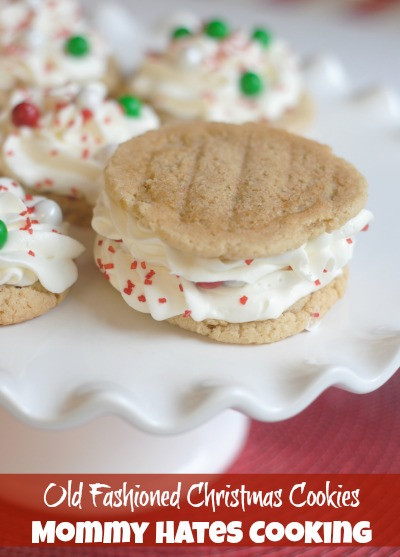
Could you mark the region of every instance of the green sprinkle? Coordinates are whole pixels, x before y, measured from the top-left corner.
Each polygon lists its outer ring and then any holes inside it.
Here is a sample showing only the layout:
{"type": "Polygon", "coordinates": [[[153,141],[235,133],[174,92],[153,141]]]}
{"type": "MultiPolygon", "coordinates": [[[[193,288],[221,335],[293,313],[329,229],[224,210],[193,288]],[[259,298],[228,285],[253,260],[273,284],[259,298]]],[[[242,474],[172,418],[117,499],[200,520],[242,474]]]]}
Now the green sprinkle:
{"type": "Polygon", "coordinates": [[[126,116],[131,117],[139,117],[141,113],[142,106],[142,102],[136,97],[129,95],[124,95],[119,98],[118,101],[122,108],[126,116]]]}
{"type": "Polygon", "coordinates": [[[65,51],[70,55],[76,57],[81,57],[85,56],[89,53],[90,49],[90,44],[86,37],[80,35],[76,35],[68,38],[65,44],[65,51]]]}
{"type": "Polygon", "coordinates": [[[264,47],[268,47],[270,44],[272,40],[273,35],[270,31],[264,28],[257,28],[253,30],[252,39],[256,41],[257,41],[264,47]]]}
{"type": "Polygon", "coordinates": [[[6,224],[3,222],[5,221],[0,220],[0,249],[3,248],[6,243],[8,236],[8,230],[6,224]]]}
{"type": "Polygon", "coordinates": [[[246,72],[241,75],[240,82],[240,88],[243,94],[247,96],[255,96],[260,94],[264,86],[263,81],[258,74],[251,72],[246,72]]]}
{"type": "Polygon", "coordinates": [[[192,33],[188,28],[184,27],[179,27],[175,29],[174,29],[172,33],[172,38],[175,39],[179,39],[191,36],[193,34],[192,33]]]}
{"type": "Polygon", "coordinates": [[[220,40],[227,38],[230,34],[230,29],[226,22],[219,20],[213,20],[208,22],[205,26],[205,33],[209,36],[215,39],[220,40]]]}

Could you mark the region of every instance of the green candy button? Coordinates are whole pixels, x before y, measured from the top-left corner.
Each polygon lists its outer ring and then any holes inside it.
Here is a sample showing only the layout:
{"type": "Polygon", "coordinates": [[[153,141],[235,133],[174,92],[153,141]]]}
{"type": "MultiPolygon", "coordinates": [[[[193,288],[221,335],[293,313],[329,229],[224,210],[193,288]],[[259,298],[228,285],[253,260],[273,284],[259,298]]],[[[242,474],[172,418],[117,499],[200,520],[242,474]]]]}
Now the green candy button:
{"type": "Polygon", "coordinates": [[[269,46],[272,40],[272,33],[268,30],[264,28],[257,28],[253,30],[252,39],[256,41],[257,41],[264,47],[265,47],[269,46]]]}
{"type": "Polygon", "coordinates": [[[139,117],[141,113],[142,106],[142,102],[137,98],[133,96],[129,95],[124,95],[119,98],[118,101],[122,108],[126,116],[133,117],[139,117]]]}
{"type": "Polygon", "coordinates": [[[174,29],[172,33],[172,38],[175,39],[179,39],[187,37],[192,35],[192,33],[188,28],[184,27],[179,27],[175,29],[174,29]]]}
{"type": "Polygon", "coordinates": [[[80,35],[76,35],[68,38],[65,44],[65,51],[70,55],[76,57],[82,57],[88,54],[90,50],[90,44],[86,37],[80,35]]]}
{"type": "Polygon", "coordinates": [[[3,248],[7,240],[8,236],[8,230],[4,221],[0,220],[0,249],[3,248]]]}
{"type": "Polygon", "coordinates": [[[212,20],[206,24],[204,29],[206,34],[211,37],[215,39],[220,40],[227,38],[230,33],[229,25],[228,27],[227,23],[221,20],[212,20]]]}
{"type": "Polygon", "coordinates": [[[246,72],[241,75],[240,81],[240,88],[243,94],[247,96],[255,96],[261,93],[264,87],[263,82],[259,75],[255,73],[251,72],[246,72]]]}

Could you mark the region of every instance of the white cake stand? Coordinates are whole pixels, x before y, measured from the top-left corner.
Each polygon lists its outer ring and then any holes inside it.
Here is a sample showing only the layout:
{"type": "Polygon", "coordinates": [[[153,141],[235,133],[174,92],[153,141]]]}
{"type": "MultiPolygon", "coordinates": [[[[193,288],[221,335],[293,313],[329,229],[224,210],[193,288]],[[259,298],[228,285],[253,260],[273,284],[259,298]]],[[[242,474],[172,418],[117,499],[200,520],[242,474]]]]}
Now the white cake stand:
{"type": "Polygon", "coordinates": [[[62,306],[35,320],[0,330],[0,403],[4,408],[0,422],[0,472],[219,472],[226,468],[239,451],[246,436],[248,417],[269,421],[285,419],[301,411],[331,385],[335,385],[354,392],[365,393],[380,387],[400,365],[399,299],[400,265],[398,258],[399,227],[400,125],[400,100],[394,93],[382,88],[371,89],[360,95],[353,94],[340,64],[330,58],[319,58],[307,70],[309,87],[317,105],[318,125],[311,131],[314,137],[333,146],[334,150],[357,165],[370,181],[369,206],[376,218],[368,234],[362,236],[356,248],[347,295],[326,316],[318,330],[265,346],[231,346],[215,343],[133,311],[99,274],[91,260],[92,233],[74,230],[89,249],[80,262],[80,279],[62,306]]]}

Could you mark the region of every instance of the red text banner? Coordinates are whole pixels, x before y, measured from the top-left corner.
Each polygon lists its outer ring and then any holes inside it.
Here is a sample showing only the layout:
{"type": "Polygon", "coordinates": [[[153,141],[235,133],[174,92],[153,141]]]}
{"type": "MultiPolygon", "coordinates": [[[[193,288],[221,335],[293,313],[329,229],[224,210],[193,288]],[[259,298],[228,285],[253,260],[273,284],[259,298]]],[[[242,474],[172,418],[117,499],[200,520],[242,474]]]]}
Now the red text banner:
{"type": "Polygon", "coordinates": [[[123,546],[284,546],[400,546],[400,475],[115,475],[17,475],[0,475],[0,546],[96,546],[117,544],[123,546]]]}

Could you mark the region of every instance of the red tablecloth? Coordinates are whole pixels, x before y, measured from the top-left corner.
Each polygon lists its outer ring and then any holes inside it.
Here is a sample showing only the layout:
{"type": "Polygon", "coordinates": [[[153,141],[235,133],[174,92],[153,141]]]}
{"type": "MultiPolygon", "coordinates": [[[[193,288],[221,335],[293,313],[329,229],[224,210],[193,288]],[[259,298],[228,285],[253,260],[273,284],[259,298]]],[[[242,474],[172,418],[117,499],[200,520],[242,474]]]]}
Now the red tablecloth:
{"type": "MultiPolygon", "coordinates": [[[[400,373],[398,373],[378,391],[365,395],[358,395],[331,388],[301,414],[284,422],[269,424],[253,422],[247,443],[240,457],[228,471],[238,473],[400,473],[400,373]]],[[[225,555],[248,557],[270,555],[295,557],[299,555],[327,555],[337,557],[352,555],[376,555],[389,556],[400,555],[400,549],[389,548],[385,549],[367,548],[346,549],[342,548],[329,549],[289,548],[275,549],[257,548],[178,548],[120,549],[115,547],[95,549],[77,548],[0,549],[0,556],[15,557],[93,557],[98,555],[103,557],[142,556],[150,557],[182,555],[186,557],[192,556],[225,555]]]]}

